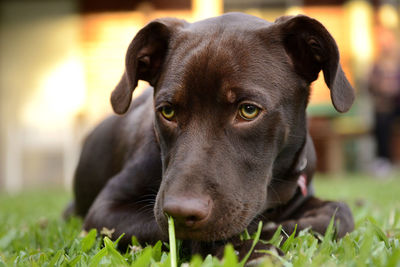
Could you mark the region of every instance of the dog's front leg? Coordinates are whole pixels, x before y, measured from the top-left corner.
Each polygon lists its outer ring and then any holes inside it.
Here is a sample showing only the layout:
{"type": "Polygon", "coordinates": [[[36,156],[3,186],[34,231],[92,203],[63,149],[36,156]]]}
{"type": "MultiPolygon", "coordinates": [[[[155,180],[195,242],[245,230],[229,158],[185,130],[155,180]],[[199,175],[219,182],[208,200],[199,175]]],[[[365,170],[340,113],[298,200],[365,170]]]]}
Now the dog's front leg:
{"type": "Polygon", "coordinates": [[[146,243],[154,243],[160,240],[165,240],[165,236],[163,235],[156,222],[153,211],[156,195],[158,188],[161,175],[157,173],[157,168],[153,168],[153,171],[144,170],[143,165],[139,167],[135,166],[123,170],[111,179],[96,199],[85,218],[83,228],[87,230],[94,228],[100,230],[104,227],[114,231],[112,237],[113,239],[117,239],[121,234],[125,234],[119,243],[120,247],[126,247],[130,244],[132,235],[136,237],[143,246],[146,243]]]}
{"type": "MultiPolygon", "coordinates": [[[[262,239],[267,240],[271,238],[277,229],[278,225],[282,225],[282,229],[288,235],[292,234],[297,224],[297,233],[303,229],[310,228],[315,232],[324,235],[333,216],[334,216],[334,227],[337,238],[341,238],[347,233],[352,231],[354,227],[354,223],[351,211],[346,204],[339,202],[321,200],[315,197],[310,197],[292,214],[280,221],[270,224],[266,224],[261,235],[262,239]]],[[[286,235],[283,236],[285,240],[286,235]]]]}
{"type": "MultiPolygon", "coordinates": [[[[277,230],[280,224],[282,225],[282,229],[285,233],[281,233],[284,242],[287,238],[287,235],[292,234],[297,224],[296,235],[300,231],[309,228],[318,233],[324,235],[333,216],[334,216],[334,226],[336,237],[341,238],[347,233],[353,230],[354,224],[352,214],[349,208],[346,204],[340,202],[324,201],[314,197],[310,197],[302,203],[302,205],[287,217],[280,221],[270,222],[272,221],[264,221],[264,226],[260,238],[261,240],[266,241],[270,240],[277,230]]],[[[264,250],[275,250],[278,255],[283,255],[283,252],[278,248],[264,242],[258,242],[255,247],[249,259],[250,260],[265,256],[264,250]]],[[[252,246],[253,240],[241,241],[238,239],[232,243],[241,260],[246,255],[252,246]]],[[[222,246],[215,254],[221,258],[223,254],[222,246]]]]}

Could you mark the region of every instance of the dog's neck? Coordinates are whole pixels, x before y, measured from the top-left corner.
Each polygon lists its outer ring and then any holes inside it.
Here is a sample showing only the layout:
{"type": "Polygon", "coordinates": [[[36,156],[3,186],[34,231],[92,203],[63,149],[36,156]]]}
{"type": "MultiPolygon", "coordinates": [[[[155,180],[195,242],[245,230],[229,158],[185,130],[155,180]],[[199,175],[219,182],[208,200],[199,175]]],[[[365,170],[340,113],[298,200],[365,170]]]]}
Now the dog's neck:
{"type": "Polygon", "coordinates": [[[266,210],[288,203],[296,194],[299,188],[301,193],[307,193],[308,178],[306,173],[308,165],[307,152],[307,138],[305,137],[302,145],[298,148],[296,152],[292,152],[294,148],[287,148],[280,153],[275,162],[277,167],[273,172],[273,176],[268,187],[266,210]]]}

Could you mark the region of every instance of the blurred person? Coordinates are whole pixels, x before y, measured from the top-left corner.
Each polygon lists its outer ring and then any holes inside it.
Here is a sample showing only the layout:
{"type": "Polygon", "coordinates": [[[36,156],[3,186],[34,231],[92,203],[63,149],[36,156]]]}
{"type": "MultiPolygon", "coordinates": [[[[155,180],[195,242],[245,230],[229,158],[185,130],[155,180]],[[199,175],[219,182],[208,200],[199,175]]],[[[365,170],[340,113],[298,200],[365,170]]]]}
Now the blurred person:
{"type": "Polygon", "coordinates": [[[376,176],[383,177],[389,174],[393,168],[393,160],[391,155],[393,135],[393,126],[400,117],[400,59],[398,45],[394,32],[380,26],[377,30],[377,41],[379,52],[370,74],[369,83],[369,90],[373,99],[375,124],[374,127],[374,136],[376,144],[376,159],[371,167],[373,172],[376,176]]]}

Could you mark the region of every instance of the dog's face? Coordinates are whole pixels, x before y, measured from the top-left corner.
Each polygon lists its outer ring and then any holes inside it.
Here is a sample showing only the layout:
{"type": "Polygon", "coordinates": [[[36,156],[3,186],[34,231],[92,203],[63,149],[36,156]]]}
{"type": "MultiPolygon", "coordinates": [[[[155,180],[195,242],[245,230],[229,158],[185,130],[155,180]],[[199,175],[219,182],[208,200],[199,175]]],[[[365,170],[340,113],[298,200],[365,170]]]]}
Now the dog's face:
{"type": "Polygon", "coordinates": [[[267,205],[267,189],[274,173],[290,170],[304,144],[306,136],[305,110],[309,95],[309,84],[317,78],[318,72],[322,69],[335,106],[340,111],[347,111],[353,100],[353,92],[341,70],[336,44],[321,24],[307,17],[282,18],[274,24],[243,14],[230,14],[192,24],[178,20],[166,19],[152,22],[138,33],[128,49],[126,71],[124,76],[112,95],[112,103],[116,113],[124,113],[129,106],[131,95],[138,79],[144,79],[154,86],[154,128],[160,147],[163,166],[163,177],[156,201],[155,216],[160,227],[166,231],[166,213],[176,218],[177,236],[182,239],[191,239],[208,241],[228,238],[243,231],[255,217],[264,211],[267,205]]]}

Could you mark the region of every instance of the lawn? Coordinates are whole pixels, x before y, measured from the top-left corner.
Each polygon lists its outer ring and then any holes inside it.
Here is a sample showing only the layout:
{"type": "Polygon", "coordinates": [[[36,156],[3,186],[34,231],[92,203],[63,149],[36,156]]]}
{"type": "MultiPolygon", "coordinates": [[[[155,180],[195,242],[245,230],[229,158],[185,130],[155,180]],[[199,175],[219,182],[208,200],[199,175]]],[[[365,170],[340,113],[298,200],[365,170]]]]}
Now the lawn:
{"type": "MultiPolygon", "coordinates": [[[[137,244],[125,253],[118,252],[115,248],[117,242],[112,242],[107,238],[98,238],[93,230],[85,235],[81,231],[81,221],[77,219],[66,222],[60,219],[61,212],[72,195],[61,190],[35,190],[12,196],[0,192],[0,266],[126,266],[170,266],[170,255],[168,251],[161,251],[161,242],[153,247],[140,248],[137,244]]],[[[301,232],[294,238],[290,238],[284,243],[279,243],[279,237],[270,241],[278,246],[286,253],[282,258],[270,252],[266,252],[267,257],[261,262],[261,266],[400,266],[400,173],[387,180],[375,180],[370,177],[354,174],[333,177],[319,176],[315,184],[316,194],[324,198],[347,201],[353,211],[357,229],[338,241],[334,240],[331,230],[324,236],[316,237],[307,231],[301,232]]],[[[178,262],[189,266],[240,266],[231,247],[226,248],[225,260],[220,261],[213,257],[185,259],[179,257],[179,241],[178,244],[178,262]]]]}

